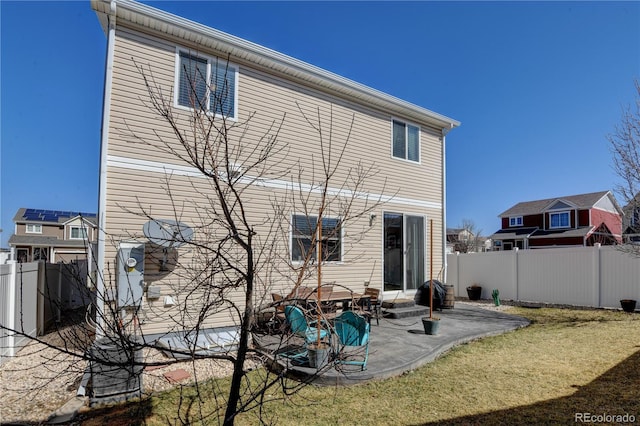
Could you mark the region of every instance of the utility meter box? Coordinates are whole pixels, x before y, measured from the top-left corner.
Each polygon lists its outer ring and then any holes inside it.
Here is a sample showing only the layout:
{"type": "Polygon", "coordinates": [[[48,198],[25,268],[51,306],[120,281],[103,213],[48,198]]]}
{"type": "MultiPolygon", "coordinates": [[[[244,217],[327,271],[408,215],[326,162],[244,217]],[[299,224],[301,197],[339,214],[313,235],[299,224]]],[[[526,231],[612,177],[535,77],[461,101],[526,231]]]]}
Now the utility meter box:
{"type": "Polygon", "coordinates": [[[141,243],[120,243],[117,259],[117,267],[118,307],[135,307],[140,306],[142,300],[144,288],[144,258],[145,246],[141,243]]]}

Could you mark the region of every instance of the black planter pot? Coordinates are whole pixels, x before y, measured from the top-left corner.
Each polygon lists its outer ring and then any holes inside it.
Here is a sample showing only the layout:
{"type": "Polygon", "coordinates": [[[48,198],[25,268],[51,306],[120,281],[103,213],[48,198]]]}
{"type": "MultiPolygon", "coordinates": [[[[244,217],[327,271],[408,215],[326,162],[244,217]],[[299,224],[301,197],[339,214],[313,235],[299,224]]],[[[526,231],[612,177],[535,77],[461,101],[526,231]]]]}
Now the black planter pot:
{"type": "Polygon", "coordinates": [[[431,318],[427,317],[424,317],[423,319],[422,317],[423,327],[426,335],[437,335],[438,333],[440,323],[440,319],[435,317],[431,318]]]}
{"type": "Polygon", "coordinates": [[[479,300],[481,297],[482,291],[482,287],[480,286],[471,286],[466,288],[469,300],[479,300]]]}
{"type": "Polygon", "coordinates": [[[624,312],[634,312],[636,307],[636,300],[630,299],[623,299],[619,301],[624,312]]]}

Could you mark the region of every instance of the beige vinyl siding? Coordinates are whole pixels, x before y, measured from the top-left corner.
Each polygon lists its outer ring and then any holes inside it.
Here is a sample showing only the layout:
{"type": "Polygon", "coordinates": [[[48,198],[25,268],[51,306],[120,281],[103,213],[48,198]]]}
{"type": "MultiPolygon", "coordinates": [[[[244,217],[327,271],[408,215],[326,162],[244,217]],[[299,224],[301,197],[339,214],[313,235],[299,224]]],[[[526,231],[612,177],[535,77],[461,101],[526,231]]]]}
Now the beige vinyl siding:
{"type": "Polygon", "coordinates": [[[64,239],[64,233],[60,226],[56,225],[41,224],[41,228],[42,232],[40,233],[26,232],[26,224],[18,224],[17,229],[17,235],[37,236],[42,237],[55,237],[59,239],[64,239]]]}
{"type": "MultiPolygon", "coordinates": [[[[391,153],[391,125],[393,118],[390,114],[306,88],[229,59],[239,67],[238,90],[238,124],[250,118],[248,127],[231,131],[231,137],[245,153],[263,143],[262,139],[272,126],[280,127],[278,147],[287,148],[276,154],[266,168],[267,177],[310,184],[318,181],[321,170],[321,147],[318,134],[304,118],[296,104],[316,123],[319,109],[325,143],[325,153],[330,140],[336,157],[351,130],[350,141],[340,169],[334,179],[334,186],[340,186],[359,161],[366,166],[374,164],[379,173],[366,180],[364,191],[440,205],[442,181],[441,136],[440,131],[421,125],[421,164],[394,159],[391,153]]],[[[134,60],[166,95],[173,97],[176,45],[118,26],[115,48],[108,155],[112,158],[151,161],[160,164],[186,166],[179,160],[161,150],[159,140],[175,141],[175,136],[165,121],[147,107],[148,93],[134,60]]],[[[147,242],[141,231],[146,217],[130,213],[144,207],[156,218],[177,218],[195,228],[195,238],[201,238],[205,231],[201,226],[205,209],[203,194],[211,193],[206,179],[139,170],[116,166],[113,161],[107,168],[106,219],[107,246],[105,256],[106,267],[115,270],[117,242],[134,240],[147,242]],[[169,184],[173,198],[173,204],[165,189],[169,184]]],[[[423,215],[427,220],[434,219],[434,270],[440,271],[442,263],[442,212],[440,208],[429,208],[391,201],[375,209],[377,217],[371,227],[367,215],[347,225],[343,242],[343,262],[326,264],[323,268],[323,282],[335,282],[358,291],[363,290],[366,280],[373,287],[382,289],[382,243],[383,211],[423,215]],[[364,230],[368,231],[361,240],[355,236],[364,230]]],[[[162,252],[146,243],[145,278],[147,285],[160,286],[162,295],[172,296],[177,302],[174,307],[165,308],[163,298],[152,300],[143,297],[141,324],[145,333],[166,331],[176,326],[170,316],[181,318],[182,305],[196,306],[198,298],[186,300],[182,289],[189,282],[181,272],[158,273],[158,260],[162,252]]],[[[272,214],[271,196],[283,201],[286,194],[281,190],[253,186],[247,188],[244,199],[250,221],[256,225],[257,234],[261,239],[268,230],[264,217],[272,214]]],[[[280,272],[271,274],[265,268],[257,287],[269,302],[271,292],[289,293],[294,277],[283,262],[266,264],[280,272]]],[[[206,326],[230,326],[228,312],[221,312],[207,320],[206,326]]],[[[177,250],[180,265],[189,265],[195,260],[193,250],[186,246],[177,250]]],[[[278,253],[283,256],[288,249],[289,231],[278,239],[278,253]]],[[[172,108],[173,112],[187,130],[189,115],[188,111],[172,108]]],[[[245,295],[240,291],[233,295],[233,301],[242,304],[245,295]]],[[[288,213],[298,213],[301,206],[292,204],[288,213]]],[[[306,285],[316,285],[316,277],[310,277],[306,285]]],[[[363,207],[363,200],[357,200],[356,205],[363,207]]],[[[201,52],[212,56],[216,52],[201,52]]]]}
{"type": "MultiPolygon", "coordinates": [[[[251,143],[259,140],[274,122],[284,121],[279,137],[282,146],[287,146],[289,154],[280,158],[290,160],[279,166],[293,166],[297,153],[305,152],[299,163],[310,177],[312,158],[318,165],[320,158],[319,136],[304,119],[296,106],[296,101],[307,115],[315,121],[319,107],[327,142],[330,127],[334,145],[345,141],[352,117],[354,122],[349,149],[345,155],[344,170],[353,166],[358,159],[377,166],[381,171],[369,186],[381,188],[385,178],[393,176],[393,186],[386,189],[391,193],[397,193],[401,197],[419,198],[440,203],[441,173],[440,136],[427,127],[421,126],[421,165],[391,158],[391,116],[374,110],[370,110],[302,88],[244,67],[240,67],[238,97],[239,123],[254,114],[242,143],[251,143]],[[328,124],[333,117],[333,127],[328,124]],[[424,186],[415,184],[424,181],[424,186]]],[[[167,95],[173,92],[176,46],[139,36],[133,36],[128,32],[122,32],[117,42],[112,99],[112,126],[120,132],[121,145],[110,141],[110,154],[180,164],[176,160],[158,151],[149,150],[145,144],[137,143],[130,133],[133,128],[137,137],[156,143],[159,138],[176,139],[165,122],[146,107],[141,100],[149,98],[140,73],[136,70],[132,58],[152,71],[154,81],[167,95]]],[[[174,109],[174,114],[183,118],[186,126],[189,113],[174,109]]],[[[240,129],[233,135],[240,139],[240,129]]]]}
{"type": "Polygon", "coordinates": [[[87,259],[86,252],[82,251],[74,250],[76,251],[66,248],[56,248],[55,251],[55,259],[53,259],[53,263],[61,262],[66,263],[70,263],[77,260],[82,260],[87,259]]]}

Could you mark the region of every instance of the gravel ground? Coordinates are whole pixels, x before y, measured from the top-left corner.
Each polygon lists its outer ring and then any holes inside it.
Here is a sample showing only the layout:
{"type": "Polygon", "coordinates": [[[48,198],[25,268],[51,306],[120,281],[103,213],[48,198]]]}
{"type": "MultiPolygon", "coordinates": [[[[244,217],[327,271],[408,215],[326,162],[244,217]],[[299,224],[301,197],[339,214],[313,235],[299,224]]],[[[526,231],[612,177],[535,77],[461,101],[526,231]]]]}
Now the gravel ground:
{"type": "MultiPolygon", "coordinates": [[[[15,357],[5,361],[0,366],[0,423],[21,422],[38,423],[46,421],[53,412],[75,397],[87,363],[76,356],[63,353],[58,349],[39,342],[31,342],[21,349],[15,357]]],[[[193,382],[195,378],[202,380],[209,378],[230,376],[232,372],[232,363],[228,361],[204,359],[195,361],[184,361],[160,367],[145,368],[142,380],[144,392],[149,393],[165,390],[176,386],[163,375],[179,369],[185,370],[190,375],[187,379],[180,381],[181,385],[193,382]]],[[[156,350],[145,347],[143,354],[146,362],[164,362],[175,361],[156,350]]],[[[48,343],[63,349],[65,340],[56,333],[42,338],[48,343]]],[[[247,368],[255,367],[255,361],[247,361],[247,368]]],[[[75,332],[66,335],[77,337],[75,332]]]]}
{"type": "Polygon", "coordinates": [[[501,304],[500,306],[496,306],[492,300],[476,301],[471,301],[463,300],[465,301],[456,300],[454,304],[459,304],[475,306],[494,311],[505,311],[510,309],[512,307],[509,305],[501,304]]]}

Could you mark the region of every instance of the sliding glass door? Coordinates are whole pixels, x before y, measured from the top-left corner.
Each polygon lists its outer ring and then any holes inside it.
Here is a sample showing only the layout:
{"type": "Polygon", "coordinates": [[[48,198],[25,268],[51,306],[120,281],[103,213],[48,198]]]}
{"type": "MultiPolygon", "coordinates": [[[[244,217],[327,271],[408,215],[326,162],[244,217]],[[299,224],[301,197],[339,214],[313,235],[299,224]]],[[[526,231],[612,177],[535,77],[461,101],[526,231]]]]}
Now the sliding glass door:
{"type": "Polygon", "coordinates": [[[425,220],[423,216],[406,215],[399,213],[384,213],[384,291],[410,292],[417,289],[425,281],[425,220]]]}

